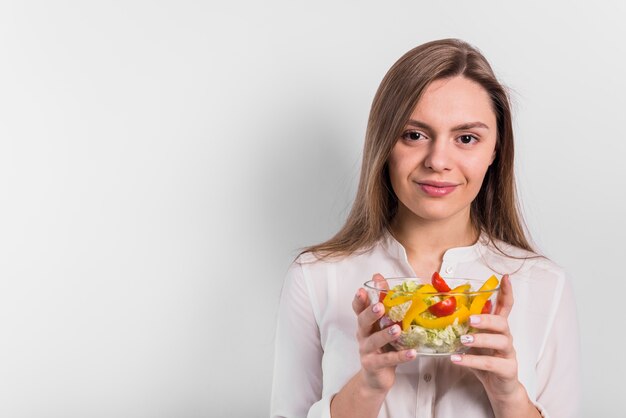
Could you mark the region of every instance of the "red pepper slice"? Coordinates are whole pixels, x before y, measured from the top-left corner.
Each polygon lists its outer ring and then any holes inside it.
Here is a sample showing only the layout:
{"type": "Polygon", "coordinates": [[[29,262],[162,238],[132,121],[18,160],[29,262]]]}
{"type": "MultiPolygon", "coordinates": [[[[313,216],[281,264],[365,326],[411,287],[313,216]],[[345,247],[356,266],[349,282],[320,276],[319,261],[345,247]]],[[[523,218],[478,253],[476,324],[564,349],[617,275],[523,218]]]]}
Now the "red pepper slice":
{"type": "Polygon", "coordinates": [[[447,283],[445,281],[439,274],[438,272],[434,272],[433,276],[432,277],[432,284],[438,292],[448,292],[451,290],[447,283]]]}
{"type": "Polygon", "coordinates": [[[491,300],[487,300],[485,304],[482,309],[481,314],[491,314],[492,304],[491,300]]]}
{"type": "Polygon", "coordinates": [[[379,303],[382,303],[385,298],[387,294],[387,291],[380,291],[379,294],[379,303]]]}
{"type": "Polygon", "coordinates": [[[438,317],[441,317],[451,315],[456,309],[456,298],[452,297],[449,297],[433,305],[428,308],[429,312],[438,317]]]}
{"type": "Polygon", "coordinates": [[[379,303],[382,303],[386,296],[389,291],[389,287],[388,282],[384,279],[382,275],[378,274],[376,274],[373,279],[375,283],[376,287],[379,291],[379,303]]]}

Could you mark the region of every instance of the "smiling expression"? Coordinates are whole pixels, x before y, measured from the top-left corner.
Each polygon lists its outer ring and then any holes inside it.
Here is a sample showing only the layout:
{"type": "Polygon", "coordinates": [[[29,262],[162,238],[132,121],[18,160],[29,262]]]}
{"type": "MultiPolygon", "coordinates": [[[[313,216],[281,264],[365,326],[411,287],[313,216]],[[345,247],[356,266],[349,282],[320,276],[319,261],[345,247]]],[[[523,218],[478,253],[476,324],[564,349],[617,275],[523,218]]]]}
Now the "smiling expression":
{"type": "Polygon", "coordinates": [[[461,76],[436,80],[427,87],[418,102],[393,149],[388,161],[389,173],[392,187],[398,199],[398,216],[415,216],[423,220],[442,220],[460,216],[469,219],[471,203],[479,192],[487,170],[494,159],[497,135],[496,119],[491,100],[486,90],[477,83],[461,76]]]}

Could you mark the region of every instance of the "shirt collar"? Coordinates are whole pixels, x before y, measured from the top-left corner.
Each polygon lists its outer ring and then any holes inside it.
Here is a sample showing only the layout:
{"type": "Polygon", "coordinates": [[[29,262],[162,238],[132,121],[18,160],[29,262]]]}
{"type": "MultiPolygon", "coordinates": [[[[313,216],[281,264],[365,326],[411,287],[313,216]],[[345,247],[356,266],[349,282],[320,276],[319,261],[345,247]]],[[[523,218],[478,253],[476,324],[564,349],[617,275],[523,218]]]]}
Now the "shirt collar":
{"type": "MultiPolygon", "coordinates": [[[[488,242],[488,235],[483,231],[476,242],[472,245],[463,247],[456,247],[448,249],[444,254],[443,261],[450,262],[463,262],[472,261],[478,259],[484,251],[483,250],[488,242]]],[[[408,263],[408,259],[405,248],[398,242],[388,229],[386,229],[381,243],[385,250],[394,258],[402,260],[408,263]]]]}

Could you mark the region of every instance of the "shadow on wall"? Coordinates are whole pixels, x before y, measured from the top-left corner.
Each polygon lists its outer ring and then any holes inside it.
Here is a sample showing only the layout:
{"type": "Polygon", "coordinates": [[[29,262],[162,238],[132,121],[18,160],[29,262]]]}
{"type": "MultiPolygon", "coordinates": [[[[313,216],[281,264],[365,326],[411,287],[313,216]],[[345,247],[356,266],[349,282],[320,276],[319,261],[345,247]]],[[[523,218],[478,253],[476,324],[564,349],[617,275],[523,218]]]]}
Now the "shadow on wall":
{"type": "Polygon", "coordinates": [[[336,233],[343,223],[350,209],[357,185],[361,150],[354,150],[356,132],[348,133],[350,127],[344,125],[339,117],[328,108],[323,109],[305,104],[289,111],[291,117],[286,117],[279,123],[270,125],[267,144],[272,144],[272,149],[261,162],[258,195],[260,218],[263,224],[262,231],[268,240],[265,250],[271,255],[291,253],[291,258],[298,254],[300,248],[326,240],[336,233]]]}

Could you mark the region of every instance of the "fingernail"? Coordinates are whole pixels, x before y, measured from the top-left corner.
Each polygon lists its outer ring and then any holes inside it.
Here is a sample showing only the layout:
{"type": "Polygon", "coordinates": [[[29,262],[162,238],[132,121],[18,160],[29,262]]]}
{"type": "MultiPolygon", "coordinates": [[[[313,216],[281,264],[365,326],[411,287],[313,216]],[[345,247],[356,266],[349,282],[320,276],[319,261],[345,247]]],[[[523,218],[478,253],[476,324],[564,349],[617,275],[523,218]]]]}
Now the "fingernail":
{"type": "Polygon", "coordinates": [[[471,315],[469,319],[470,324],[473,325],[479,324],[481,319],[480,320],[480,316],[476,315],[471,315]]]}
{"type": "Polygon", "coordinates": [[[355,299],[358,299],[360,296],[360,290],[357,290],[356,294],[355,292],[355,299]]]}
{"type": "Polygon", "coordinates": [[[468,344],[474,342],[474,337],[471,335],[462,335],[460,338],[461,343],[466,344],[468,344]]]}
{"type": "Polygon", "coordinates": [[[378,303],[373,306],[372,310],[374,313],[378,313],[381,312],[382,308],[380,304],[378,303]]]}
{"type": "Polygon", "coordinates": [[[395,326],[390,327],[388,332],[392,335],[397,334],[399,331],[400,330],[398,325],[393,325],[395,326]]]}
{"type": "Polygon", "coordinates": [[[463,359],[462,358],[461,356],[457,354],[454,354],[450,356],[450,360],[453,362],[459,362],[463,359]]]}
{"type": "Polygon", "coordinates": [[[411,349],[406,352],[406,357],[409,358],[415,358],[417,353],[415,349],[411,349]]]}

